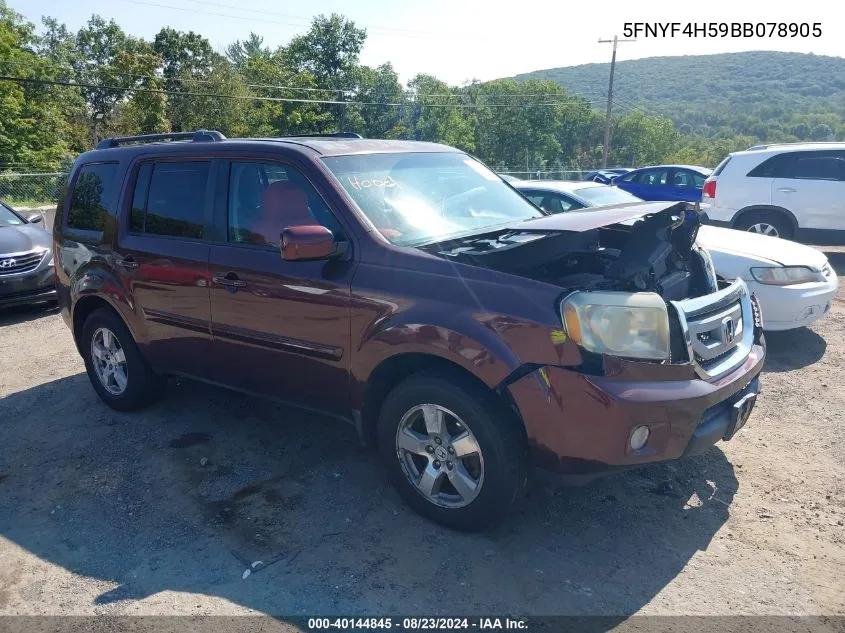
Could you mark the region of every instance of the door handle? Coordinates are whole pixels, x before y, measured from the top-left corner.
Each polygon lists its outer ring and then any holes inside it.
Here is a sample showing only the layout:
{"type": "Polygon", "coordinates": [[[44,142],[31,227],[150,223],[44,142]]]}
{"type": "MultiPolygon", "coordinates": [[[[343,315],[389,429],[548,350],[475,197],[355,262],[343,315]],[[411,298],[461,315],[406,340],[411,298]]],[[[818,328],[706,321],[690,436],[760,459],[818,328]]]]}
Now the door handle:
{"type": "Polygon", "coordinates": [[[115,265],[127,271],[132,271],[136,270],[139,266],[138,262],[134,258],[134,257],[130,255],[124,258],[116,260],[115,265]]]}
{"type": "Polygon", "coordinates": [[[791,193],[796,192],[796,189],[788,187],[782,187],[777,189],[779,192],[786,193],[791,193]]]}
{"type": "Polygon", "coordinates": [[[220,285],[227,287],[230,291],[235,292],[239,289],[247,286],[247,282],[240,279],[236,273],[232,272],[229,272],[224,275],[217,275],[213,277],[213,282],[220,285]]]}

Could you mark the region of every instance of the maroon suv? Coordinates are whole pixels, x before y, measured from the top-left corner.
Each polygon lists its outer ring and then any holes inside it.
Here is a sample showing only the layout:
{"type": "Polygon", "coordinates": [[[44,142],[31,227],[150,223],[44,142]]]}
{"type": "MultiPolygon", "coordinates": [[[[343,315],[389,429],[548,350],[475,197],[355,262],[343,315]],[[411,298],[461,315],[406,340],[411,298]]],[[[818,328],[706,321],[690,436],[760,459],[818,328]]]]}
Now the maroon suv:
{"type": "Polygon", "coordinates": [[[531,464],[580,477],[684,456],[731,437],[747,419],[757,395],[764,352],[759,309],[742,281],[719,288],[708,253],[696,245],[699,213],[683,203],[650,203],[548,216],[474,158],[446,146],[418,142],[367,140],[349,135],[263,139],[226,139],[217,131],[111,139],[77,158],[55,221],[54,248],[59,301],[95,390],[107,404],[122,411],[146,404],[159,392],[161,376],[184,375],[318,410],[354,423],[362,439],[375,444],[398,492],[416,511],[442,524],[476,530],[508,512],[523,490],[531,464]]]}

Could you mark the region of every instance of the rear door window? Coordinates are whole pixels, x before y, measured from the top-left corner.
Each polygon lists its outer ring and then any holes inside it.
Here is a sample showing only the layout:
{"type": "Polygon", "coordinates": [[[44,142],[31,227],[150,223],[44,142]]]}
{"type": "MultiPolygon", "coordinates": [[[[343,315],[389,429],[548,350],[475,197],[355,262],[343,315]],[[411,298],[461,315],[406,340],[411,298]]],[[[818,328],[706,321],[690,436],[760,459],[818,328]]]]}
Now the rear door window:
{"type": "Polygon", "coordinates": [[[110,218],[114,219],[116,204],[118,163],[96,163],[85,165],[81,168],[74,184],[66,225],[68,229],[102,234],[110,218]]]}
{"type": "Polygon", "coordinates": [[[791,167],[792,178],[801,179],[841,181],[845,180],[845,152],[817,152],[813,153],[797,154],[791,167]]]}
{"type": "Polygon", "coordinates": [[[762,177],[792,179],[845,181],[845,151],[806,151],[804,152],[790,152],[772,157],[751,171],[748,175],[752,177],[762,177]]]}
{"type": "Polygon", "coordinates": [[[139,167],[130,216],[130,232],[194,239],[203,239],[205,233],[208,183],[210,168],[210,161],[150,162],[139,167]]]}

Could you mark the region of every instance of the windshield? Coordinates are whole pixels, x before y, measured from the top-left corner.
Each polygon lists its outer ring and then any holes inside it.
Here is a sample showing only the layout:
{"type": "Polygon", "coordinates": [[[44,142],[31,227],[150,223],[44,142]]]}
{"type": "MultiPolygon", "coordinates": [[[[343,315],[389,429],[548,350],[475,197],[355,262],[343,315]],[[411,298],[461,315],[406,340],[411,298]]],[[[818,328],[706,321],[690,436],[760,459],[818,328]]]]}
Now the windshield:
{"type": "Polygon", "coordinates": [[[25,224],[25,221],[18,216],[13,212],[4,204],[0,202],[0,227],[16,226],[25,224]]]}
{"type": "Polygon", "coordinates": [[[613,186],[601,186],[599,187],[585,187],[573,190],[573,193],[584,200],[592,206],[598,206],[642,202],[641,199],[628,192],[613,186]]]}
{"type": "Polygon", "coordinates": [[[497,175],[469,156],[458,153],[386,153],[327,157],[323,161],[368,218],[387,239],[398,245],[416,245],[466,234],[479,233],[500,225],[540,217],[544,214],[502,181],[497,175]]]}

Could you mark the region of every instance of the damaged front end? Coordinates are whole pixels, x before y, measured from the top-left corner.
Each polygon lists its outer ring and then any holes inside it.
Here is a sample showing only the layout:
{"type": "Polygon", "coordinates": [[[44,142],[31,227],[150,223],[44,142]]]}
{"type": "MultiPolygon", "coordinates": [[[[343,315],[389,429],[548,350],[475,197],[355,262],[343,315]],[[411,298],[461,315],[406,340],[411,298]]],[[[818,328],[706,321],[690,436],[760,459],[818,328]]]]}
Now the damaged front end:
{"type": "Polygon", "coordinates": [[[610,357],[661,363],[691,363],[701,378],[714,381],[739,366],[749,354],[757,333],[754,300],[741,280],[721,290],[709,254],[695,242],[701,219],[699,212],[688,203],[653,203],[641,206],[567,213],[526,222],[491,233],[426,246],[443,257],[550,283],[561,288],[560,313],[568,337],[582,348],[585,364],[595,366],[610,357]]]}

